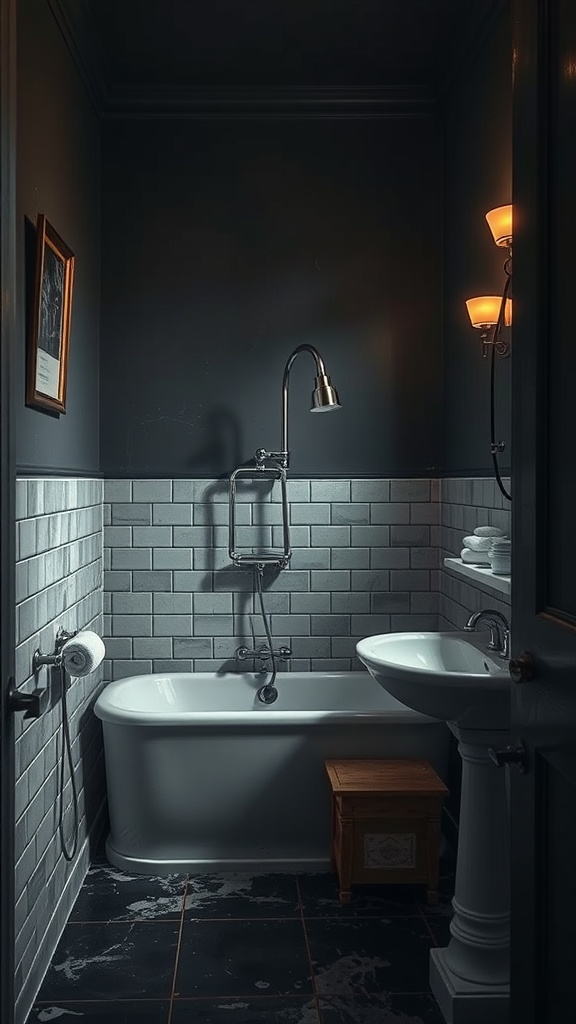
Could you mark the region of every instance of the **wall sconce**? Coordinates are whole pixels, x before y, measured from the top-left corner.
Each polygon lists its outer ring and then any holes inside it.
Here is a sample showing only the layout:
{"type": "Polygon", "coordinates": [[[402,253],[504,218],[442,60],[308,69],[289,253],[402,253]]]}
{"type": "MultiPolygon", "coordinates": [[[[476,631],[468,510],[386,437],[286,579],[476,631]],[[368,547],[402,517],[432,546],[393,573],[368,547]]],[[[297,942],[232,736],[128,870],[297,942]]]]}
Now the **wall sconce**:
{"type": "Polygon", "coordinates": [[[498,464],[498,455],[505,450],[505,441],[496,441],[495,426],[495,353],[507,357],[510,353],[510,340],[502,338],[502,328],[511,326],[512,319],[512,300],[508,297],[511,285],[512,271],[513,205],[505,205],[489,211],[486,216],[495,244],[508,249],[508,256],[504,264],[506,278],[501,296],[479,296],[465,301],[472,326],[481,330],[482,357],[486,358],[489,346],[491,350],[490,371],[490,426],[491,434],[490,449],[496,481],[501,492],[507,500],[511,500],[511,496],[504,486],[498,464]]]}
{"type": "Polygon", "coordinates": [[[490,211],[485,215],[496,245],[503,247],[507,247],[511,252],[513,234],[512,229],[512,225],[513,209],[511,204],[498,207],[490,211]]]}
{"type": "MultiPolygon", "coordinates": [[[[502,296],[494,295],[471,298],[465,301],[472,326],[482,331],[480,338],[482,346],[482,356],[486,358],[489,345],[494,345],[497,353],[508,357],[510,350],[509,342],[494,331],[490,337],[489,332],[497,326],[502,302],[502,296]]],[[[506,297],[503,322],[506,327],[510,327],[512,320],[512,300],[506,297]]]]}
{"type": "Polygon", "coordinates": [[[489,210],[486,216],[495,244],[500,247],[508,247],[509,254],[504,264],[506,279],[501,296],[482,296],[466,300],[466,305],[472,326],[481,330],[482,356],[486,358],[489,345],[493,346],[493,352],[506,357],[510,354],[510,345],[508,340],[501,337],[502,326],[510,327],[512,320],[512,302],[508,297],[511,281],[512,241],[512,225],[513,209],[511,204],[489,210]],[[492,336],[488,333],[492,329],[492,336]]]}

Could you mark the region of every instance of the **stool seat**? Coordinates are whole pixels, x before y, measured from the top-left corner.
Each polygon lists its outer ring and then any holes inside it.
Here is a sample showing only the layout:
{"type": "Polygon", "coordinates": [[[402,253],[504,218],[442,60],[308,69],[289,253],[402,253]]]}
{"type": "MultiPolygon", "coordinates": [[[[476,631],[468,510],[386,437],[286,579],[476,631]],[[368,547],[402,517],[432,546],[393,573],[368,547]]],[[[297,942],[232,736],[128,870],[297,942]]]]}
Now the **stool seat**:
{"type": "Polygon", "coordinates": [[[438,899],[440,816],[442,804],[448,790],[428,761],[421,759],[327,759],[325,765],[332,791],[332,865],[339,878],[339,900],[347,904],[351,898],[351,884],[364,882],[391,883],[426,883],[428,903],[435,903],[438,899]]]}

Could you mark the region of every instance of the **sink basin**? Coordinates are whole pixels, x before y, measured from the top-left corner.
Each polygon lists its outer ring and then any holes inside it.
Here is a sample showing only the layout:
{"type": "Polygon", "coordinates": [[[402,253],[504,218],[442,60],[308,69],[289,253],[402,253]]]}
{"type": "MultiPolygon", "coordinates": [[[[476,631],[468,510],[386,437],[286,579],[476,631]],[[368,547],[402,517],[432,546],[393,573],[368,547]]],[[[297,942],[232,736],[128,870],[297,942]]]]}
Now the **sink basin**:
{"type": "Polygon", "coordinates": [[[407,632],[371,636],[359,641],[356,648],[358,656],[379,684],[405,705],[430,716],[453,722],[462,727],[480,729],[507,729],[510,722],[510,679],[506,662],[474,645],[466,636],[456,632],[407,632]]]}

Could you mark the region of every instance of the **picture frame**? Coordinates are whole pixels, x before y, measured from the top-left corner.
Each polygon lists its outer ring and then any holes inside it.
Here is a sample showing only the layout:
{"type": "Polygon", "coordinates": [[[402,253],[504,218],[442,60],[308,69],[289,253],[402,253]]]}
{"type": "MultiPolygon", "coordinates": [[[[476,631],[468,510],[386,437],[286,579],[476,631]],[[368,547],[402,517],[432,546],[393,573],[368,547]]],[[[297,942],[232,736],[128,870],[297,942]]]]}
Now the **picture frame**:
{"type": "Polygon", "coordinates": [[[61,413],[66,413],[66,397],[75,256],[47,220],[46,215],[39,214],[37,220],[37,235],[33,306],[28,339],[26,405],[36,408],[61,413]]]}

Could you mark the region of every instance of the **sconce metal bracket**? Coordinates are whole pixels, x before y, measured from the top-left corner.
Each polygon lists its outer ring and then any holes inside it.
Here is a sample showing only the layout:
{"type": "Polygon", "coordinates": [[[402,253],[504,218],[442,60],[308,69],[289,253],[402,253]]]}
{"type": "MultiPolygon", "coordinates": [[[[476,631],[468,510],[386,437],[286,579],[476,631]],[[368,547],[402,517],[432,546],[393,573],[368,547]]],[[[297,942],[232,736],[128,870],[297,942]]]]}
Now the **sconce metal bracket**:
{"type": "Polygon", "coordinates": [[[496,338],[494,333],[491,338],[487,332],[482,332],[480,338],[482,350],[482,357],[487,359],[488,350],[489,346],[493,346],[496,353],[506,358],[510,357],[510,345],[508,341],[501,338],[496,338]]]}

